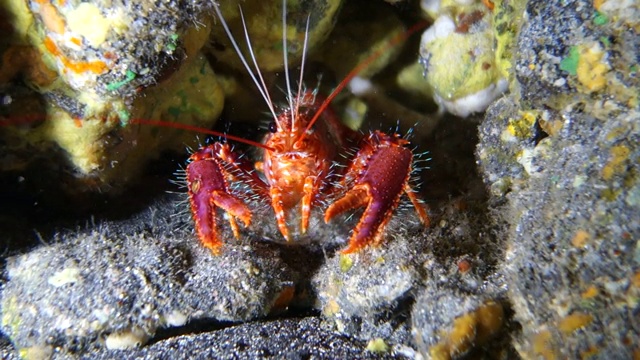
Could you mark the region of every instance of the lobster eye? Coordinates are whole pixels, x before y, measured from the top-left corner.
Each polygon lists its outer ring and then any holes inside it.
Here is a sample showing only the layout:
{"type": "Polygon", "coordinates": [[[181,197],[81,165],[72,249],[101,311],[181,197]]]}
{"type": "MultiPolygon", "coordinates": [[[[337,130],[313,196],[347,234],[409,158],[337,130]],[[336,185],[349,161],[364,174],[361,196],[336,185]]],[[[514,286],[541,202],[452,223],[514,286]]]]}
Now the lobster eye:
{"type": "Polygon", "coordinates": [[[268,128],[271,133],[275,133],[277,130],[277,126],[275,122],[276,121],[272,121],[271,123],[270,121],[268,128]]]}

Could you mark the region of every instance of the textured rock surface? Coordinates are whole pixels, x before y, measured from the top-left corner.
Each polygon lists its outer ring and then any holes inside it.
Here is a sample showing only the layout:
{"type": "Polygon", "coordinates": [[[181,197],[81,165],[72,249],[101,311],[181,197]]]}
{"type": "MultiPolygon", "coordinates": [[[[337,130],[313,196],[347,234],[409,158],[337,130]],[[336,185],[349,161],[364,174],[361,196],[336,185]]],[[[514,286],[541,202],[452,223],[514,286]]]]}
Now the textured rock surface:
{"type": "Polygon", "coordinates": [[[3,291],[3,318],[4,331],[11,335],[13,343],[22,349],[43,345],[81,352],[85,350],[95,341],[105,341],[108,348],[111,340],[126,333],[143,345],[160,327],[181,326],[188,321],[207,319],[218,321],[245,321],[267,316],[282,293],[292,291],[295,286],[296,277],[283,261],[277,249],[256,244],[252,246],[228,245],[223,255],[216,258],[194,241],[185,242],[184,231],[176,232],[171,223],[163,220],[171,215],[159,208],[174,205],[167,202],[157,205],[155,212],[146,211],[138,220],[148,224],[150,231],[132,228],[133,222],[125,224],[104,224],[97,229],[71,236],[64,236],[64,240],[9,260],[7,264],[8,282],[3,291]]]}
{"type": "Polygon", "coordinates": [[[452,289],[448,291],[441,288],[435,289],[427,289],[417,299],[412,313],[413,333],[418,347],[422,354],[428,354],[431,358],[440,359],[460,358],[472,353],[479,358],[481,355],[493,358],[512,358],[516,355],[509,347],[498,348],[495,344],[508,341],[509,337],[504,329],[505,316],[503,304],[492,300],[483,300],[481,296],[475,296],[452,289]],[[492,340],[494,345],[488,348],[481,348],[492,340]]]}
{"type": "Polygon", "coordinates": [[[522,326],[522,336],[517,339],[518,349],[524,357],[565,358],[591,356],[598,358],[631,358],[638,355],[638,285],[640,223],[638,219],[638,184],[640,128],[638,124],[638,80],[632,68],[637,65],[638,23],[634,22],[636,36],[629,36],[628,18],[619,14],[619,6],[626,6],[625,12],[638,12],[638,3],[599,2],[594,10],[590,1],[572,1],[566,4],[530,2],[527,7],[528,20],[524,23],[519,37],[515,73],[520,90],[492,105],[480,129],[481,139],[478,152],[481,167],[497,203],[507,200],[505,205],[498,208],[501,217],[512,224],[506,234],[510,242],[503,271],[507,281],[516,319],[522,326]]]}
{"type": "Polygon", "coordinates": [[[184,60],[183,54],[193,55],[202,47],[207,34],[185,36],[196,23],[208,22],[212,17],[205,12],[211,5],[197,1],[193,2],[171,1],[158,3],[151,1],[132,3],[124,1],[107,1],[97,0],[89,2],[73,1],[62,2],[18,2],[3,6],[13,25],[11,42],[30,44],[44,55],[43,61],[59,74],[60,80],[74,90],[89,95],[113,96],[115,92],[126,97],[135,94],[138,86],[148,87],[155,84],[163,72],[176,69],[175,62],[184,60]],[[136,75],[127,81],[127,71],[136,75]]]}
{"type": "Polygon", "coordinates": [[[505,12],[501,2],[497,2],[497,9],[485,2],[458,2],[422,1],[422,7],[433,19],[433,24],[423,33],[420,45],[420,62],[423,66],[426,83],[433,88],[435,101],[445,110],[458,116],[466,117],[473,113],[483,112],[489,104],[507,90],[508,84],[499,63],[503,54],[495,52],[501,49],[498,41],[505,32],[493,27],[494,22],[499,23],[502,17],[513,17],[513,10],[505,12]],[[432,7],[438,2],[437,10],[432,7]]]}
{"type": "Polygon", "coordinates": [[[572,357],[585,351],[628,357],[634,349],[627,346],[627,339],[634,343],[639,335],[633,328],[636,319],[631,314],[637,310],[638,287],[634,280],[638,275],[634,270],[638,265],[637,249],[640,223],[634,214],[638,211],[638,186],[637,182],[639,130],[637,126],[638,113],[623,113],[606,121],[570,110],[558,113],[564,120],[563,128],[557,135],[542,139],[536,146],[533,139],[527,139],[518,152],[506,151],[499,136],[507,131],[508,123],[504,119],[522,117],[520,112],[501,113],[512,108],[507,101],[500,101],[488,113],[499,115],[487,118],[481,129],[483,136],[479,150],[481,154],[487,149],[500,152],[482,162],[487,165],[487,178],[497,175],[491,170],[497,170],[501,174],[493,184],[497,194],[505,192],[510,204],[501,210],[512,226],[509,236],[512,240],[505,268],[517,316],[524,326],[529,353],[538,353],[535,337],[545,332],[553,332],[552,338],[561,339],[561,343],[549,343],[549,351],[572,357]],[[582,321],[563,326],[577,314],[581,314],[582,321]],[[506,191],[501,190],[505,184],[511,184],[506,191]]]}
{"type": "MultiPolygon", "coordinates": [[[[110,351],[100,351],[91,357],[95,359],[109,359],[115,357],[122,359],[156,359],[160,358],[175,359],[184,358],[185,354],[196,354],[203,358],[230,359],[250,358],[254,359],[263,358],[305,359],[312,358],[359,359],[402,359],[406,357],[382,353],[376,353],[364,350],[365,342],[351,339],[335,333],[323,326],[319,318],[308,317],[303,319],[288,319],[250,323],[233,326],[215,332],[174,337],[159,341],[143,349],[126,353],[110,351]]],[[[65,358],[56,356],[53,359],[65,358]]]]}
{"type": "Polygon", "coordinates": [[[421,279],[420,268],[426,256],[424,251],[426,243],[421,233],[418,220],[415,216],[399,215],[407,220],[400,225],[398,219],[390,224],[388,242],[385,246],[358,254],[348,255],[337,254],[324,263],[314,276],[313,283],[323,313],[329,321],[334,323],[338,331],[347,334],[356,334],[363,339],[382,338],[398,343],[407,343],[409,339],[408,329],[404,321],[407,304],[421,279]]]}
{"type": "Polygon", "coordinates": [[[163,120],[195,126],[210,127],[222,111],[224,96],[222,87],[201,50],[206,43],[210,32],[211,15],[204,12],[203,3],[174,1],[162,2],[144,1],[136,3],[98,0],[89,2],[10,1],[0,5],[0,14],[5,25],[0,43],[0,91],[2,95],[2,122],[0,164],[3,171],[19,170],[30,177],[51,179],[68,184],[65,190],[71,193],[86,191],[117,191],[136,180],[148,161],[167,149],[182,149],[185,143],[194,144],[193,135],[168,127],[163,128],[137,125],[135,119],[163,120]],[[29,95],[40,106],[23,106],[21,89],[25,84],[35,91],[29,95]],[[11,106],[15,101],[22,106],[11,106]]]}

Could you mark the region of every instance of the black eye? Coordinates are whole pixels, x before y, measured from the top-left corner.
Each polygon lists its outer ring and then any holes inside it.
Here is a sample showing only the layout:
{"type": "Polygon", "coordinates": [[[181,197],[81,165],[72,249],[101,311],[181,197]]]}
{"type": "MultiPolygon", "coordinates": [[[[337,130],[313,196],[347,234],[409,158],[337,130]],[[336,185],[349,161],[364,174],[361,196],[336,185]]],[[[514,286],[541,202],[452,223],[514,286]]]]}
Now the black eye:
{"type": "Polygon", "coordinates": [[[275,122],[276,121],[271,121],[268,127],[268,128],[271,133],[275,133],[277,130],[277,126],[275,122]]]}

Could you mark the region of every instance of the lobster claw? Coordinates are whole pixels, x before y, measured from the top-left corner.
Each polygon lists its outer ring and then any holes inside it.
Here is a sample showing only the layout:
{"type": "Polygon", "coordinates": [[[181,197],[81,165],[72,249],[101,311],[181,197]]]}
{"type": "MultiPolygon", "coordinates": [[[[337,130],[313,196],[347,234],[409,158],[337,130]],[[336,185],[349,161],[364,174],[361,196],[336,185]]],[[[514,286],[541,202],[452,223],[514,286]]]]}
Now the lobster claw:
{"type": "Polygon", "coordinates": [[[189,197],[193,217],[195,221],[197,234],[204,246],[212,250],[215,254],[219,253],[222,242],[218,236],[216,226],[216,206],[229,214],[228,218],[235,237],[239,238],[239,230],[236,222],[236,218],[240,219],[248,227],[251,221],[251,212],[245,203],[230,192],[225,177],[226,171],[222,163],[229,150],[228,145],[217,143],[198,150],[192,155],[186,171],[189,197]]]}
{"type": "Polygon", "coordinates": [[[362,141],[360,150],[352,162],[346,175],[344,182],[352,180],[353,185],[344,196],[329,206],[325,212],[325,222],[346,211],[366,206],[364,213],[352,234],[347,248],[341,252],[345,254],[355,252],[370,244],[378,245],[386,226],[398,205],[402,194],[406,193],[416,209],[420,219],[425,225],[429,226],[429,218],[425,208],[409,184],[410,175],[412,171],[413,155],[410,149],[403,147],[409,142],[395,134],[391,136],[377,131],[362,141]]]}

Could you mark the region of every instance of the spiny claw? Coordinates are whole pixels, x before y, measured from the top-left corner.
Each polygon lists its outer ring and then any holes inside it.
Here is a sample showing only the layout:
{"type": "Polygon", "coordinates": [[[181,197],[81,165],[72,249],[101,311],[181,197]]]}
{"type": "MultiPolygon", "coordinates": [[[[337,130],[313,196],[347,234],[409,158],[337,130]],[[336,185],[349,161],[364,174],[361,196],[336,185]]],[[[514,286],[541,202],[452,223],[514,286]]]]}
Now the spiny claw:
{"type": "Polygon", "coordinates": [[[344,179],[354,179],[355,184],[344,196],[328,207],[325,213],[325,222],[329,221],[338,214],[367,205],[366,209],[351,236],[348,247],[341,252],[345,254],[355,252],[370,244],[379,244],[384,229],[398,205],[401,195],[406,192],[415,207],[422,222],[428,224],[428,217],[422,205],[408,183],[411,172],[413,157],[412,151],[404,147],[408,142],[396,135],[390,136],[380,132],[376,131],[365,140],[359,152],[354,159],[344,179]]]}
{"type": "Polygon", "coordinates": [[[251,212],[244,202],[230,193],[225,178],[225,171],[215,151],[219,144],[215,144],[198,151],[191,156],[191,161],[187,167],[187,181],[189,197],[193,217],[195,222],[197,234],[204,246],[210,249],[215,254],[219,254],[222,243],[218,236],[216,226],[216,208],[220,208],[230,214],[229,221],[235,237],[239,238],[239,230],[234,218],[239,218],[248,227],[251,221],[251,212]]]}

